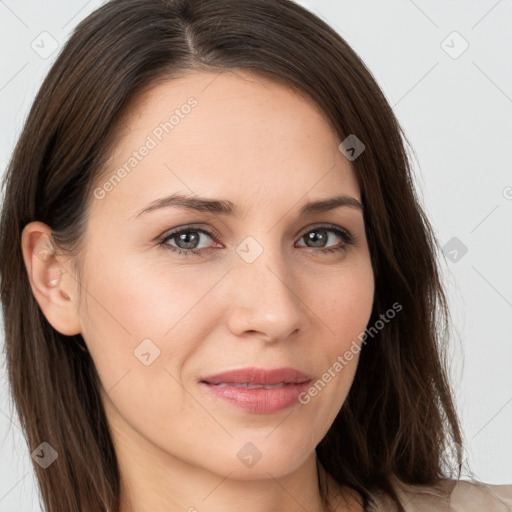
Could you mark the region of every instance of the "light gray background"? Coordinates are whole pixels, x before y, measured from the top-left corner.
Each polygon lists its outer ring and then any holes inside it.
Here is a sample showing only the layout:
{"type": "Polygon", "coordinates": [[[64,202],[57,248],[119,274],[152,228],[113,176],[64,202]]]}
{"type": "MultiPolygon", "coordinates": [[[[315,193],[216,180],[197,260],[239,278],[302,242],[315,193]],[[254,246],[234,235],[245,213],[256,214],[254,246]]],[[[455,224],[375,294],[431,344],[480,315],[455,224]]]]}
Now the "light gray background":
{"type": "MultiPolygon", "coordinates": [[[[512,315],[512,177],[510,152],[512,129],[512,0],[449,1],[405,0],[384,1],[354,0],[307,0],[299,2],[321,16],[338,31],[363,59],[379,83],[404,128],[417,156],[412,155],[420,196],[443,247],[454,237],[468,248],[467,254],[450,252],[442,264],[456,330],[450,351],[452,355],[452,380],[463,424],[471,477],[490,483],[512,483],[512,348],[511,343],[512,315]],[[464,39],[470,47],[459,55],[464,48],[464,39]]],[[[45,30],[62,46],[78,22],[101,4],[99,0],[44,1],[0,0],[0,43],[1,47],[0,84],[0,168],[3,172],[35,94],[58,51],[44,59],[30,46],[38,44],[41,52],[51,50],[51,40],[45,30]]],[[[40,511],[30,460],[31,450],[26,446],[9,400],[3,357],[0,372],[0,507],[1,512],[40,511]]]]}

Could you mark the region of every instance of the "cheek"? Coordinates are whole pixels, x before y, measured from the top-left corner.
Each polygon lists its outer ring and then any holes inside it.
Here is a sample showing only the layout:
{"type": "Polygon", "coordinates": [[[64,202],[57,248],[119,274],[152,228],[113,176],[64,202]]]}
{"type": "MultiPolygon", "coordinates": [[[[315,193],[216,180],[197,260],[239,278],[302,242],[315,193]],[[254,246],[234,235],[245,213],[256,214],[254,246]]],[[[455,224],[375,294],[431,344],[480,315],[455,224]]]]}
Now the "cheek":
{"type": "Polygon", "coordinates": [[[88,262],[90,267],[88,281],[87,308],[88,314],[83,316],[94,320],[94,324],[111,333],[117,332],[119,337],[129,338],[133,344],[139,338],[153,336],[160,341],[185,318],[193,313],[194,306],[205,296],[214,283],[215,277],[207,273],[203,275],[189,271],[182,271],[178,268],[170,268],[160,269],[158,264],[151,264],[140,258],[110,258],[105,264],[99,265],[92,261],[88,262]]]}
{"type": "Polygon", "coordinates": [[[310,295],[310,303],[315,305],[315,311],[321,319],[319,325],[323,325],[326,334],[322,341],[322,364],[316,380],[308,391],[303,403],[310,403],[314,407],[319,418],[327,425],[334,420],[348,394],[356,372],[365,332],[372,312],[374,293],[374,276],[369,260],[360,262],[357,266],[347,267],[336,274],[337,277],[329,280],[325,279],[322,287],[315,288],[316,292],[310,295]]]}
{"type": "Polygon", "coordinates": [[[169,386],[170,377],[164,369],[178,373],[183,363],[199,346],[202,339],[207,335],[208,327],[215,324],[216,309],[215,293],[209,293],[222,275],[211,272],[200,273],[191,268],[186,270],[157,264],[147,264],[147,258],[105,258],[101,263],[98,257],[89,259],[84,272],[87,277],[84,307],[81,313],[83,335],[104,386],[107,390],[129,372],[132,379],[140,372],[143,387],[151,385],[160,388],[158,379],[163,378],[162,387],[169,386]],[[156,368],[163,375],[154,381],[156,368]]]}
{"type": "Polygon", "coordinates": [[[365,330],[372,312],[374,296],[374,278],[372,268],[368,260],[362,260],[356,265],[349,265],[335,273],[331,273],[330,278],[320,279],[314,288],[312,282],[310,285],[309,302],[312,308],[319,316],[332,336],[331,350],[344,351],[346,346],[365,330]]]}
{"type": "Polygon", "coordinates": [[[179,383],[182,379],[181,370],[183,363],[199,346],[201,338],[198,333],[201,328],[197,313],[201,309],[202,322],[206,322],[205,314],[212,305],[205,300],[203,308],[193,308],[212,285],[193,279],[190,274],[168,271],[166,276],[153,266],[125,261],[121,259],[112,259],[105,265],[96,265],[97,271],[89,274],[90,278],[87,283],[88,290],[83,315],[83,333],[104,390],[123,418],[129,419],[141,434],[148,427],[144,423],[148,417],[158,418],[151,432],[161,435],[158,429],[171,423],[174,415],[185,414],[190,405],[179,383]]]}

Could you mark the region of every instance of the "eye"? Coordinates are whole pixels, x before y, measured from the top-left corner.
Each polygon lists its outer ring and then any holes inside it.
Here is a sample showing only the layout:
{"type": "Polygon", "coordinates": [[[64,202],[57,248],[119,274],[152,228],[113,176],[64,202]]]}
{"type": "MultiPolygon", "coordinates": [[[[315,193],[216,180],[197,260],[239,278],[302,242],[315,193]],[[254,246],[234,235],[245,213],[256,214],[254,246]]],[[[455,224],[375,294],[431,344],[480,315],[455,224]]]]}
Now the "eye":
{"type": "MultiPolygon", "coordinates": [[[[159,240],[159,244],[174,253],[187,256],[191,254],[198,256],[212,249],[212,247],[200,247],[201,238],[208,237],[217,242],[217,234],[207,230],[193,227],[185,227],[164,235],[159,240]],[[170,244],[172,240],[176,245],[170,244]]],[[[348,250],[349,246],[354,245],[356,241],[355,237],[348,231],[339,227],[338,226],[318,226],[310,230],[301,236],[300,240],[304,239],[307,243],[312,245],[305,246],[313,249],[318,248],[320,249],[314,252],[324,253],[337,253],[348,250]],[[334,247],[323,247],[334,238],[341,238],[342,244],[334,247]]]]}
{"type": "Polygon", "coordinates": [[[199,242],[202,237],[201,235],[205,235],[215,240],[215,235],[207,230],[189,227],[180,229],[165,235],[160,239],[159,243],[166,246],[167,249],[180,254],[187,255],[192,254],[199,255],[207,249],[205,248],[201,248],[197,250],[199,242]],[[171,240],[176,240],[177,247],[167,244],[171,240]]]}
{"type": "Polygon", "coordinates": [[[342,229],[336,226],[318,226],[302,235],[301,240],[304,239],[307,243],[314,244],[306,247],[315,248],[320,247],[320,252],[327,253],[346,251],[350,246],[355,244],[355,237],[345,229],[342,229]],[[342,238],[343,244],[333,247],[324,247],[329,241],[331,238],[342,238]],[[334,233],[334,237],[328,235],[334,233]]]}

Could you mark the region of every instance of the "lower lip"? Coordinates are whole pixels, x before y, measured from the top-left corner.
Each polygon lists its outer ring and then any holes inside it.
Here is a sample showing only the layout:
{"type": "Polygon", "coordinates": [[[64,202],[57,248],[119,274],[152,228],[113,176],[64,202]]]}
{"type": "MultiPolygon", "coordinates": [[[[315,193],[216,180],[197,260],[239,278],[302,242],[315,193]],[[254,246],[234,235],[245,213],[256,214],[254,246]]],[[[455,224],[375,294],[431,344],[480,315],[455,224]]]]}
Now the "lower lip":
{"type": "Polygon", "coordinates": [[[288,384],[282,387],[273,389],[257,388],[246,388],[230,386],[226,386],[220,387],[217,385],[201,382],[200,384],[205,387],[216,396],[234,405],[250,412],[264,414],[277,412],[285,409],[293,405],[298,402],[298,398],[301,393],[307,390],[310,385],[310,380],[299,384],[288,384]]]}

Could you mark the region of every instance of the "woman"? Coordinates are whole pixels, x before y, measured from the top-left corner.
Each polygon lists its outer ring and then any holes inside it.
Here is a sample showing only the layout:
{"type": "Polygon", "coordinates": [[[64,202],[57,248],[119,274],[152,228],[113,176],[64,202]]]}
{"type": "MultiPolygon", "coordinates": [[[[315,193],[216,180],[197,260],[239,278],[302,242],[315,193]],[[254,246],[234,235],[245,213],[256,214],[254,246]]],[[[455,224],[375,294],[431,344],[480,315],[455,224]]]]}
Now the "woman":
{"type": "Polygon", "coordinates": [[[377,84],[356,54],[337,33],[312,14],[289,0],[112,0],[79,24],[40,88],[6,175],[0,239],[3,306],[8,374],[16,407],[28,440],[46,511],[114,511],[285,511],[440,510],[503,510],[512,504],[512,487],[459,481],[462,464],[462,437],[440,347],[447,336],[448,313],[435,259],[436,239],[413,190],[401,129],[377,84]],[[449,449],[455,450],[458,475],[446,470],[449,449]]]}

